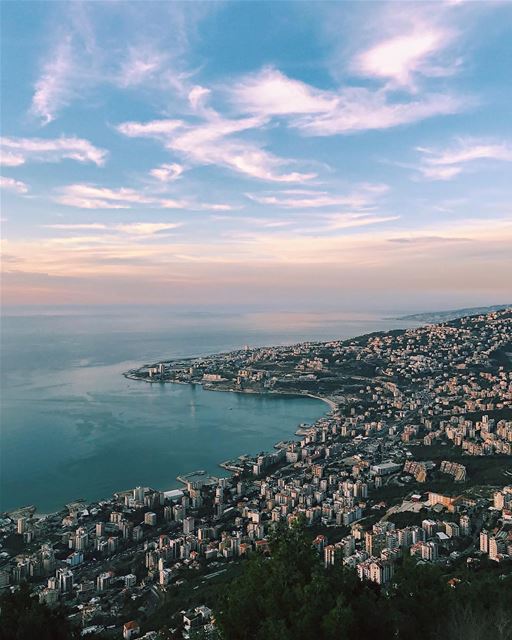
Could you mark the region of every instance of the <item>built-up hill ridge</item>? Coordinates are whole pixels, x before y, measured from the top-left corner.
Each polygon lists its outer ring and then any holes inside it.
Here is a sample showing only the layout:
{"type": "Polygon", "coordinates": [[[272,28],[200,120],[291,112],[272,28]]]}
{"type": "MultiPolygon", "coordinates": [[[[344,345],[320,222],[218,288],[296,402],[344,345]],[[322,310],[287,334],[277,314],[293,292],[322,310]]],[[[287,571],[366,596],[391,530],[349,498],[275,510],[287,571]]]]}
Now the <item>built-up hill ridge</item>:
{"type": "Polygon", "coordinates": [[[489,313],[496,311],[500,311],[512,307],[512,304],[505,304],[482,307],[474,307],[457,309],[442,311],[436,311],[413,314],[398,317],[394,319],[401,320],[421,321],[430,322],[443,322],[467,316],[489,313]]]}

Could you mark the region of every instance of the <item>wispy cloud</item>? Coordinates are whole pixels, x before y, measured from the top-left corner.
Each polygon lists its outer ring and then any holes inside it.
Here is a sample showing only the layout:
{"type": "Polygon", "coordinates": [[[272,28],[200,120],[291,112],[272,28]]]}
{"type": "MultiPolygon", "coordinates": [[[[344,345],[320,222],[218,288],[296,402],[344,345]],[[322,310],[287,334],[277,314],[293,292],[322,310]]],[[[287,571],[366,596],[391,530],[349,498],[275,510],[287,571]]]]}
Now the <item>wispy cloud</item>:
{"type": "Polygon", "coordinates": [[[451,237],[440,236],[418,235],[413,235],[409,237],[405,236],[393,238],[389,238],[388,242],[407,245],[426,245],[430,246],[435,245],[450,243],[467,242],[471,242],[471,238],[450,236],[451,237]]]}
{"type": "Polygon", "coordinates": [[[510,291],[508,272],[512,231],[510,221],[497,218],[470,222],[465,225],[462,237],[459,223],[424,225],[412,231],[369,227],[349,233],[328,231],[316,235],[295,233],[288,229],[261,229],[238,237],[230,236],[215,242],[201,237],[169,236],[162,238],[102,230],[102,235],[76,235],[54,238],[13,239],[5,242],[4,292],[13,301],[60,299],[65,295],[72,295],[71,300],[130,302],[135,294],[139,300],[154,301],[165,295],[178,296],[181,301],[192,302],[198,298],[212,302],[221,300],[264,301],[271,295],[288,297],[296,291],[296,301],[303,301],[306,285],[309,301],[320,289],[331,301],[333,294],[346,293],[352,296],[357,292],[366,298],[384,290],[386,298],[396,294],[397,287],[411,293],[420,289],[421,295],[461,292],[473,297],[476,289],[489,292],[489,279],[493,283],[492,292],[499,296],[510,291]]]}
{"type": "Polygon", "coordinates": [[[43,228],[46,228],[66,231],[70,230],[74,231],[79,230],[100,230],[108,228],[106,224],[102,223],[58,223],[56,224],[50,224],[42,225],[43,228]]]}
{"type": "Polygon", "coordinates": [[[420,147],[416,148],[422,155],[422,160],[417,169],[424,178],[432,180],[449,180],[463,172],[466,165],[478,161],[490,161],[512,162],[512,144],[502,141],[494,141],[472,138],[459,138],[453,146],[443,149],[420,147]]]}
{"type": "Polygon", "coordinates": [[[142,194],[133,189],[127,188],[113,189],[86,184],[74,184],[62,188],[59,195],[54,199],[60,203],[69,206],[90,209],[116,209],[129,208],[135,204],[151,204],[153,199],[142,194]]]}
{"type": "Polygon", "coordinates": [[[296,209],[307,208],[320,208],[338,206],[346,206],[355,207],[367,205],[368,201],[364,196],[355,195],[343,197],[330,195],[325,192],[312,192],[305,194],[300,197],[294,196],[267,195],[251,194],[246,194],[250,199],[260,204],[269,205],[281,208],[292,208],[296,209]]]}
{"type": "Polygon", "coordinates": [[[170,164],[163,164],[151,170],[150,174],[158,180],[162,182],[168,182],[176,180],[180,177],[184,170],[184,166],[177,163],[170,164]]]}
{"type": "Polygon", "coordinates": [[[374,225],[395,221],[400,219],[400,216],[392,215],[387,216],[381,215],[374,215],[359,213],[342,213],[326,217],[327,225],[324,227],[329,230],[338,230],[365,226],[374,225]]]}
{"type": "Polygon", "coordinates": [[[118,232],[134,236],[140,236],[147,237],[160,234],[162,232],[176,229],[184,225],[182,222],[134,222],[132,223],[119,223],[115,224],[95,223],[73,223],[53,224],[43,225],[44,228],[62,231],[69,231],[73,232],[80,231],[104,231],[109,233],[118,232]]]}
{"type": "Polygon", "coordinates": [[[24,164],[25,158],[21,155],[6,151],[5,152],[2,148],[0,156],[0,165],[2,166],[15,167],[24,164]]]}
{"type": "Polygon", "coordinates": [[[290,183],[311,180],[317,174],[286,170],[294,161],[274,155],[255,143],[234,136],[242,132],[259,128],[267,121],[261,117],[230,119],[224,118],[212,110],[208,110],[207,118],[198,124],[193,124],[180,120],[156,120],[143,123],[139,122],[125,122],[118,126],[119,132],[130,137],[144,137],[155,138],[164,144],[167,149],[181,154],[190,163],[196,165],[217,165],[251,177],[274,182],[290,183]]]}
{"type": "Polygon", "coordinates": [[[462,98],[446,94],[426,94],[417,100],[408,100],[394,101],[389,98],[389,94],[385,90],[374,91],[364,88],[352,88],[344,90],[337,109],[329,113],[323,114],[315,118],[306,116],[292,124],[305,133],[311,135],[325,136],[369,130],[375,130],[386,129],[413,123],[437,116],[458,113],[466,108],[470,102],[462,98]]]}
{"type": "Polygon", "coordinates": [[[154,194],[148,191],[143,191],[131,188],[112,188],[83,183],[64,186],[59,189],[54,199],[58,203],[73,207],[87,209],[129,209],[142,206],[150,208],[225,211],[233,209],[232,205],[225,203],[204,203],[191,199],[174,199],[154,194]]]}
{"type": "Polygon", "coordinates": [[[178,4],[155,3],[151,9],[154,22],[147,21],[147,8],[137,3],[120,4],[82,3],[75,2],[55,11],[49,49],[40,65],[40,73],[34,87],[30,110],[44,125],[54,121],[66,107],[75,101],[91,95],[98,88],[108,86],[124,89],[131,89],[145,85],[169,95],[170,88],[185,98],[191,73],[187,67],[187,55],[199,23],[216,8],[214,3],[196,3],[185,7],[178,4]],[[113,48],[111,34],[115,33],[118,39],[113,55],[105,55],[113,48]]]}
{"type": "Polygon", "coordinates": [[[153,78],[163,69],[168,62],[168,56],[150,46],[139,46],[141,47],[130,46],[119,71],[118,82],[121,87],[131,87],[136,86],[153,78]]]}
{"type": "Polygon", "coordinates": [[[431,117],[456,113],[466,108],[471,103],[469,99],[448,94],[426,93],[415,100],[404,96],[400,99],[392,98],[389,91],[385,88],[373,90],[366,87],[345,87],[337,91],[321,91],[311,86],[288,77],[276,69],[266,68],[259,73],[242,78],[238,83],[225,89],[234,106],[243,112],[257,115],[263,119],[276,116],[286,117],[288,125],[299,130],[304,134],[316,136],[327,136],[369,130],[386,129],[423,120],[431,117]]]}
{"type": "Polygon", "coordinates": [[[258,72],[249,74],[242,78],[232,86],[226,88],[231,103],[240,111],[259,115],[263,117],[296,114],[307,114],[328,113],[333,111],[337,108],[339,99],[333,92],[319,90],[303,82],[289,78],[277,69],[273,67],[266,67],[258,72]]]}
{"type": "Polygon", "coordinates": [[[8,177],[0,176],[0,187],[3,189],[21,194],[28,193],[28,186],[24,182],[17,180],[8,177]]]}
{"type": "Polygon", "coordinates": [[[448,71],[432,64],[432,59],[450,44],[454,37],[453,32],[433,25],[425,24],[413,29],[410,33],[397,35],[379,42],[356,56],[352,63],[352,67],[358,74],[391,80],[398,85],[414,88],[416,74],[429,75],[439,75],[448,71]]]}
{"type": "Polygon", "coordinates": [[[248,198],[260,204],[271,205],[279,208],[306,209],[312,209],[339,206],[345,206],[353,208],[366,208],[373,205],[376,199],[389,191],[388,185],[383,184],[361,183],[349,193],[344,195],[331,194],[325,191],[309,190],[285,190],[275,193],[254,194],[246,193],[248,198]]]}
{"type": "Polygon", "coordinates": [[[143,236],[149,236],[159,234],[164,231],[174,230],[182,226],[184,223],[167,223],[163,222],[159,223],[151,223],[140,222],[136,223],[119,224],[114,227],[118,230],[132,235],[143,236]]]}
{"type": "Polygon", "coordinates": [[[74,73],[72,40],[70,35],[66,35],[58,45],[50,59],[44,63],[41,75],[36,84],[32,100],[31,111],[42,120],[43,124],[48,124],[54,120],[58,111],[69,103],[74,94],[72,83],[74,73]]]}
{"type": "Polygon", "coordinates": [[[102,167],[105,163],[107,155],[107,150],[96,147],[88,140],[76,137],[44,138],[28,138],[2,137],[0,143],[2,150],[2,164],[9,166],[17,166],[29,161],[48,162],[58,162],[64,159],[69,159],[85,163],[92,163],[102,167]]]}

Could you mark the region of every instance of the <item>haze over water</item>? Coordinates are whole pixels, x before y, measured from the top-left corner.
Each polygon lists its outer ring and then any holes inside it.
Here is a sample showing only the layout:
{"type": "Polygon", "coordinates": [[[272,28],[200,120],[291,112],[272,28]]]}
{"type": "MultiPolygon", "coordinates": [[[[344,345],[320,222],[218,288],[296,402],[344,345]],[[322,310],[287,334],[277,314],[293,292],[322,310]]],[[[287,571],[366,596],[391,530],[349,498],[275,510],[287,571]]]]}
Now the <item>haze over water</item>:
{"type": "Polygon", "coordinates": [[[204,311],[177,310],[169,307],[41,307],[5,309],[2,321],[1,495],[0,511],[34,503],[40,513],[55,510],[79,496],[90,500],[110,497],[112,492],[142,485],[163,489],[177,487],[176,475],[198,469],[221,475],[218,462],[244,454],[270,449],[277,440],[292,438],[299,423],[314,421],[328,409],[326,403],[308,398],[282,398],[204,391],[198,386],[146,383],[124,379],[122,372],[141,364],[167,358],[216,353],[248,345],[255,346],[350,337],[373,331],[414,325],[367,314],[204,311]]]}

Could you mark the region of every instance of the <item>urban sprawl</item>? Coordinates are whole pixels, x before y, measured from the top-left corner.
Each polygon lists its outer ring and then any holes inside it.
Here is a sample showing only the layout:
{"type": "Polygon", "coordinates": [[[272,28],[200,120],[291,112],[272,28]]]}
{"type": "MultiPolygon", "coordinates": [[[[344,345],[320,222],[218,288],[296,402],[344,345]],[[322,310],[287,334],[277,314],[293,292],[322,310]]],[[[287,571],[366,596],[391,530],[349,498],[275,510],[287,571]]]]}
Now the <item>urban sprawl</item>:
{"type": "MultiPolygon", "coordinates": [[[[294,440],[276,443],[273,451],[222,462],[230,477],[213,478],[200,470],[180,478],[184,488],[165,492],[140,486],[95,503],[74,502],[58,513],[38,516],[34,505],[0,515],[0,589],[14,589],[23,582],[31,582],[41,601],[51,606],[64,603],[72,620],[81,624],[83,636],[102,630],[114,638],[157,638],[150,621],[172,592],[188,589],[192,592],[243,562],[250,553],[268,553],[268,537],[276,522],[303,520],[313,532],[314,545],[326,566],[340,562],[355,569],[360,577],[386,587],[403,556],[414,556],[419,562],[449,565],[491,562],[507,564],[512,556],[512,309],[507,309],[413,329],[377,333],[348,340],[245,349],[208,357],[160,362],[127,372],[125,376],[152,383],[194,383],[218,391],[316,396],[328,402],[331,410],[313,425],[300,425],[294,440]]],[[[216,625],[208,602],[198,601],[193,608],[175,612],[175,631],[190,639],[199,629],[206,638],[216,625]]]]}

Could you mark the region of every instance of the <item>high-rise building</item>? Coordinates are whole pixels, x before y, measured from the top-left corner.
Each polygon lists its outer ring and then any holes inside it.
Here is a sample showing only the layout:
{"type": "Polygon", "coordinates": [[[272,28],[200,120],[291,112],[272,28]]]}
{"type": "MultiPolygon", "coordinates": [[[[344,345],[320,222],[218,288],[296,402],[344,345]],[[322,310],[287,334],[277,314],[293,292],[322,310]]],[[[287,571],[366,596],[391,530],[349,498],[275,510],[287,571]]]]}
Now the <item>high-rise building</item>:
{"type": "Polygon", "coordinates": [[[127,574],[124,578],[125,587],[128,588],[134,587],[136,584],[137,579],[135,575],[133,574],[127,574]]]}
{"type": "Polygon", "coordinates": [[[156,513],[152,512],[146,512],[144,518],[144,523],[150,526],[155,526],[157,522],[157,517],[156,513]]]}
{"type": "Polygon", "coordinates": [[[433,542],[427,542],[422,544],[421,549],[421,556],[423,560],[434,561],[438,559],[438,547],[437,543],[433,542]]]}
{"type": "Polygon", "coordinates": [[[115,537],[110,537],[108,538],[107,547],[107,551],[109,554],[113,554],[117,550],[118,544],[118,539],[115,537]]]}
{"type": "Polygon", "coordinates": [[[506,553],[506,540],[492,536],[489,539],[489,559],[497,561],[500,555],[506,553]]]}
{"type": "Polygon", "coordinates": [[[109,572],[104,572],[97,577],[96,586],[97,590],[100,591],[104,591],[109,588],[110,585],[112,581],[112,574],[109,572]]]}
{"type": "Polygon", "coordinates": [[[43,572],[46,575],[53,573],[55,569],[55,554],[53,548],[50,544],[43,544],[40,551],[41,555],[42,566],[43,572]]]}
{"type": "Polygon", "coordinates": [[[25,517],[21,517],[17,519],[17,533],[20,535],[24,534],[26,530],[27,526],[27,521],[25,517]]]}
{"type": "Polygon", "coordinates": [[[183,524],[183,533],[186,535],[190,535],[194,533],[195,523],[195,521],[193,517],[189,516],[184,519],[183,524]]]}
{"type": "Polygon", "coordinates": [[[480,533],[480,550],[484,553],[488,553],[489,551],[489,534],[487,531],[483,530],[480,533]]]}
{"type": "Polygon", "coordinates": [[[144,501],[144,488],[139,486],[140,487],[136,487],[133,491],[133,499],[138,503],[143,503],[144,501]]]}
{"type": "Polygon", "coordinates": [[[467,536],[471,534],[471,521],[469,516],[464,514],[465,515],[461,515],[459,523],[461,536],[462,535],[467,536]]]}
{"type": "Polygon", "coordinates": [[[62,593],[69,593],[72,591],[73,583],[73,571],[66,569],[62,568],[57,570],[56,577],[57,577],[59,592],[62,593]]]}
{"type": "Polygon", "coordinates": [[[80,527],[76,530],[75,535],[74,548],[77,550],[82,551],[86,549],[88,545],[88,531],[84,527],[80,527]]]}

